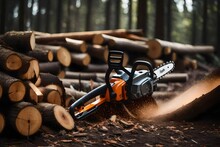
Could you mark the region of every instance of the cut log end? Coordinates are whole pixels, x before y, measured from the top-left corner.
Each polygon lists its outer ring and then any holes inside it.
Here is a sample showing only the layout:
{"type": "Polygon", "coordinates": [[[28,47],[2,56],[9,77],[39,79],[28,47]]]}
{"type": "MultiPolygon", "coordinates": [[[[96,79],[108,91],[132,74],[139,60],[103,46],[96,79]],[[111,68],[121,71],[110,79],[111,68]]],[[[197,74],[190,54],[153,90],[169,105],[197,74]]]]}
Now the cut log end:
{"type": "Polygon", "coordinates": [[[32,32],[30,38],[30,46],[32,50],[34,49],[36,44],[35,41],[35,36],[34,32],[32,32]]]}
{"type": "Polygon", "coordinates": [[[33,59],[34,60],[30,61],[30,65],[26,73],[22,74],[21,74],[20,78],[23,79],[30,80],[34,78],[37,78],[39,75],[40,71],[39,64],[37,60],[33,59]]]}
{"type": "Polygon", "coordinates": [[[59,62],[63,65],[67,67],[71,64],[71,57],[70,53],[67,49],[63,48],[62,48],[58,50],[57,53],[57,58],[59,62]]]}
{"type": "Polygon", "coordinates": [[[53,61],[54,55],[53,57],[53,52],[52,51],[48,51],[48,59],[51,63],[53,61]]]}
{"type": "Polygon", "coordinates": [[[159,58],[162,54],[162,48],[160,44],[157,40],[151,40],[147,41],[147,43],[148,47],[149,45],[149,50],[147,55],[151,58],[154,59],[155,59],[159,58]]]}
{"type": "Polygon", "coordinates": [[[8,95],[11,102],[16,102],[21,101],[24,97],[26,92],[26,88],[24,84],[22,82],[18,81],[17,81],[13,83],[12,83],[8,90],[8,95]]]}
{"type": "Polygon", "coordinates": [[[21,135],[28,136],[35,134],[40,128],[42,123],[42,117],[40,113],[35,107],[31,106],[27,106],[21,110],[17,116],[16,120],[15,125],[17,129],[17,130],[21,135]]]}
{"type": "Polygon", "coordinates": [[[54,114],[59,124],[64,127],[64,128],[68,130],[72,130],[73,129],[75,124],[73,119],[69,113],[62,107],[57,105],[58,106],[54,107],[54,114]]]}
{"type": "Polygon", "coordinates": [[[22,66],[22,62],[21,58],[17,55],[15,54],[13,54],[9,56],[6,61],[6,65],[7,69],[12,70],[12,71],[20,69],[22,66]]]}
{"type": "Polygon", "coordinates": [[[104,40],[104,37],[103,39],[102,34],[96,34],[93,38],[93,44],[98,44],[99,45],[103,44],[104,40]]]}
{"type": "Polygon", "coordinates": [[[60,91],[54,90],[50,92],[47,97],[47,102],[53,104],[61,105],[62,103],[62,99],[60,93],[58,92],[60,91]]]}
{"type": "Polygon", "coordinates": [[[5,119],[3,115],[3,114],[0,113],[0,135],[3,130],[4,130],[5,126],[5,119]]]}

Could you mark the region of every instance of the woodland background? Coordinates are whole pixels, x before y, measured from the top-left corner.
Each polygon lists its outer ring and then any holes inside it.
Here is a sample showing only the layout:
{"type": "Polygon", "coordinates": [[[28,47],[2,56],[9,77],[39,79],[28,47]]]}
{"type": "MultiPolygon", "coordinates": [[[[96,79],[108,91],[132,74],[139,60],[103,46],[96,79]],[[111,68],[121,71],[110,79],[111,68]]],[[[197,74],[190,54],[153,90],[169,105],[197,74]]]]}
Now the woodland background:
{"type": "Polygon", "coordinates": [[[157,38],[170,41],[190,44],[195,45],[199,44],[202,45],[214,45],[216,49],[217,54],[220,55],[220,0],[0,0],[0,34],[13,30],[32,30],[50,33],[87,31],[113,29],[117,29],[121,28],[126,29],[143,29],[144,35],[149,38],[157,38]]]}

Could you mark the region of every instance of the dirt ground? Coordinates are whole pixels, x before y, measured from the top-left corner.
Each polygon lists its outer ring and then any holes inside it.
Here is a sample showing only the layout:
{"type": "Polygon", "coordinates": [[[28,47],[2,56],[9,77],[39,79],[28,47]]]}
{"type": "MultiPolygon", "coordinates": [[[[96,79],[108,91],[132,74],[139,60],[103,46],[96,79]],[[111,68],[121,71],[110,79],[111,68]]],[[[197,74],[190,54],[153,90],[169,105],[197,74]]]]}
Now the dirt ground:
{"type": "Polygon", "coordinates": [[[220,145],[220,121],[212,118],[202,118],[189,122],[183,122],[185,121],[177,122],[172,121],[160,122],[150,121],[144,122],[133,119],[124,118],[114,115],[108,119],[103,120],[98,122],[84,121],[80,121],[76,122],[76,127],[73,131],[57,130],[44,126],[41,128],[40,132],[30,137],[22,137],[18,135],[8,133],[9,137],[5,136],[1,136],[0,143],[0,147],[9,146],[25,146],[29,147],[42,146],[105,146],[103,145],[110,146],[159,146],[210,146],[212,147],[220,145]]]}
{"type": "MultiPolygon", "coordinates": [[[[29,147],[42,146],[59,146],[81,146],[117,146],[121,147],[126,146],[154,146],[158,147],[163,146],[205,146],[215,147],[220,146],[220,122],[219,115],[220,113],[218,108],[218,111],[213,110],[213,111],[203,115],[190,121],[142,121],[132,118],[124,117],[124,115],[112,114],[109,117],[98,120],[92,121],[88,119],[81,121],[76,121],[74,130],[69,131],[61,130],[47,126],[42,126],[39,132],[33,136],[27,137],[23,137],[17,134],[13,133],[12,134],[9,130],[5,130],[4,136],[0,136],[0,147],[9,147],[25,146],[29,147]]],[[[194,71],[194,77],[201,78],[202,76],[201,74],[195,75],[194,71]]],[[[191,76],[191,82],[195,80],[191,76]]]]}

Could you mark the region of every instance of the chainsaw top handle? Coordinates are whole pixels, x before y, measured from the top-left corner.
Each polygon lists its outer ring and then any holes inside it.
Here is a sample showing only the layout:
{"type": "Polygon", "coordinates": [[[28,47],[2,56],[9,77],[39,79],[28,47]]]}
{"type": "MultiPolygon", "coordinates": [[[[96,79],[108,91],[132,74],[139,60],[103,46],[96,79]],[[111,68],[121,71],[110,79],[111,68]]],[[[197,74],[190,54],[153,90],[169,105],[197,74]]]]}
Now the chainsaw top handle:
{"type": "Polygon", "coordinates": [[[141,60],[137,60],[133,65],[132,69],[131,70],[129,78],[127,82],[127,89],[128,95],[130,94],[132,86],[133,79],[135,75],[135,72],[138,66],[141,65],[146,66],[149,70],[150,71],[149,74],[150,78],[154,79],[155,77],[155,76],[152,65],[150,62],[141,60]]]}

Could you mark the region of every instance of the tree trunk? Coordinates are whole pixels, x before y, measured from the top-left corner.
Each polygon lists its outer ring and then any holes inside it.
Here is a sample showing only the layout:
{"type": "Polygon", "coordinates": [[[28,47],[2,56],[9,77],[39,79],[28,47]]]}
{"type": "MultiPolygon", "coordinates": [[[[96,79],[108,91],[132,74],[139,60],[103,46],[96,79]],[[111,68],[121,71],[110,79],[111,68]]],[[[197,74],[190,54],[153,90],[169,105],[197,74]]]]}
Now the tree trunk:
{"type": "Polygon", "coordinates": [[[165,31],[164,30],[165,23],[164,16],[164,11],[165,13],[164,9],[164,5],[165,1],[161,0],[156,0],[156,14],[155,19],[156,17],[155,21],[156,19],[155,24],[155,38],[164,39],[165,35],[164,34],[165,31]]]}
{"type": "Polygon", "coordinates": [[[88,31],[92,30],[92,24],[91,21],[92,23],[93,13],[93,1],[89,0],[87,0],[87,5],[86,20],[86,31],[88,31]]]}
{"type": "Polygon", "coordinates": [[[68,130],[72,130],[74,128],[75,124],[75,123],[73,119],[69,113],[61,106],[53,104],[45,103],[38,103],[38,105],[37,106],[41,113],[42,115],[44,125],[45,124],[58,129],[58,128],[62,128],[68,130]]]}
{"type": "Polygon", "coordinates": [[[167,3],[167,16],[166,14],[167,20],[167,32],[166,30],[167,34],[166,32],[167,36],[167,40],[170,41],[172,40],[172,34],[171,36],[172,32],[172,3],[173,1],[172,0],[168,0],[167,3]]]}
{"type": "Polygon", "coordinates": [[[142,29],[144,34],[146,35],[147,33],[147,25],[148,27],[147,22],[147,18],[148,20],[147,15],[147,4],[148,0],[138,0],[138,4],[137,17],[137,27],[138,29],[142,29]]]}
{"type": "Polygon", "coordinates": [[[207,15],[208,11],[208,2],[209,1],[205,0],[203,2],[203,17],[202,32],[202,42],[203,44],[207,44],[207,25],[208,19],[207,15]]]}
{"type": "Polygon", "coordinates": [[[25,102],[19,102],[21,103],[17,103],[11,106],[7,117],[11,126],[16,130],[22,135],[25,136],[30,136],[36,133],[40,128],[42,124],[42,117],[38,109],[35,108],[31,103],[25,102]]]}
{"type": "Polygon", "coordinates": [[[1,13],[0,18],[1,21],[0,26],[0,34],[6,33],[5,32],[5,27],[6,13],[6,8],[7,0],[1,0],[0,5],[0,9],[1,13]]]}

